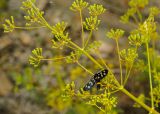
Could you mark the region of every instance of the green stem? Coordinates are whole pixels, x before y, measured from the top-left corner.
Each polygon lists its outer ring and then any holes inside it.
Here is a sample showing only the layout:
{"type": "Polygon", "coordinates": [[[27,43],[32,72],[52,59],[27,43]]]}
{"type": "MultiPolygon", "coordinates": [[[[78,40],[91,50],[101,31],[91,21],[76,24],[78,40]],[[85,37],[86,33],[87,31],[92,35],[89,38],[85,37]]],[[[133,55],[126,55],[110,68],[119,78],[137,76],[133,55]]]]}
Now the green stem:
{"type": "Polygon", "coordinates": [[[156,45],[155,44],[156,42],[154,38],[152,42],[153,54],[152,52],[153,56],[153,70],[154,74],[157,74],[156,59],[156,55],[155,57],[156,51],[156,45]]]}
{"type": "MultiPolygon", "coordinates": [[[[123,85],[125,86],[125,84],[126,84],[128,79],[130,75],[130,73],[132,69],[134,62],[133,60],[133,62],[126,76],[125,75],[125,80],[123,85]]],[[[137,45],[135,49],[136,49],[136,53],[138,48],[137,45]]]]}
{"type": "Polygon", "coordinates": [[[60,58],[56,57],[58,58],[44,58],[40,60],[45,61],[55,61],[65,59],[67,57],[58,57],[60,58]]]}
{"type": "Polygon", "coordinates": [[[24,30],[34,29],[45,28],[46,26],[34,27],[20,27],[16,26],[13,28],[18,29],[26,29],[24,30]]]}
{"type": "Polygon", "coordinates": [[[123,83],[122,70],[122,66],[120,56],[120,52],[118,40],[116,39],[117,52],[119,60],[120,70],[120,74],[121,86],[123,83]]]}
{"type": "Polygon", "coordinates": [[[105,114],[105,110],[104,110],[96,104],[92,106],[95,106],[105,114]]]}
{"type": "Polygon", "coordinates": [[[94,63],[99,67],[102,69],[103,69],[102,65],[101,65],[90,55],[83,49],[79,47],[79,46],[72,42],[73,41],[68,40],[69,43],[81,51],[94,63]]]}
{"type": "Polygon", "coordinates": [[[139,23],[137,18],[136,18],[134,14],[132,17],[134,20],[137,25],[139,23]]]}
{"type": "Polygon", "coordinates": [[[76,63],[83,69],[87,72],[92,75],[94,75],[92,72],[87,69],[81,64],[77,61],[76,63]]]}
{"type": "Polygon", "coordinates": [[[124,85],[123,83],[124,87],[130,75],[131,69],[132,69],[133,63],[132,64],[128,72],[126,78],[125,76],[124,85]]]}
{"type": "Polygon", "coordinates": [[[140,22],[142,22],[142,16],[138,8],[137,11],[137,12],[140,22]]]}
{"type": "Polygon", "coordinates": [[[85,41],[84,49],[88,44],[88,43],[92,36],[92,32],[93,34],[92,29],[89,34],[89,38],[88,36],[86,43],[85,41]]]}
{"type": "Polygon", "coordinates": [[[82,44],[82,48],[84,48],[84,36],[83,23],[82,10],[80,10],[80,14],[81,24],[81,28],[82,34],[81,32],[82,44]]]}
{"type": "Polygon", "coordinates": [[[73,50],[76,50],[76,48],[69,45],[64,45],[67,47],[73,50]]]}
{"type": "Polygon", "coordinates": [[[151,95],[151,106],[154,110],[154,106],[153,95],[153,88],[152,83],[151,70],[150,60],[149,49],[148,43],[146,43],[147,55],[148,64],[149,76],[150,89],[151,95]]]}
{"type": "Polygon", "coordinates": [[[103,65],[109,70],[110,70],[110,69],[105,62],[100,53],[96,50],[95,51],[97,55],[100,59],[103,65]]]}
{"type": "Polygon", "coordinates": [[[152,108],[151,108],[139,100],[139,99],[132,95],[132,94],[122,87],[121,88],[120,90],[125,94],[131,98],[133,100],[140,105],[145,109],[151,113],[154,114],[160,114],[160,113],[155,110],[152,108]]]}

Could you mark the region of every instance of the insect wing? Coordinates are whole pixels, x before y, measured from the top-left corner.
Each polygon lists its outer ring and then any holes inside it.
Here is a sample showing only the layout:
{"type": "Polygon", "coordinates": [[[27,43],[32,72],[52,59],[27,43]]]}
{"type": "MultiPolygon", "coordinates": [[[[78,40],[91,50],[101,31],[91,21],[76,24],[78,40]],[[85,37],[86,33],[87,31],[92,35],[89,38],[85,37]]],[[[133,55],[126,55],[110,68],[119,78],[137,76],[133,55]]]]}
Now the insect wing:
{"type": "Polygon", "coordinates": [[[99,82],[100,82],[100,80],[104,78],[108,73],[108,70],[104,69],[106,70],[103,70],[99,72],[94,75],[94,80],[95,78],[96,83],[99,82]]]}
{"type": "Polygon", "coordinates": [[[90,78],[92,79],[87,83],[83,89],[85,91],[89,90],[95,85],[96,81],[95,82],[94,78],[90,78]]]}
{"type": "MultiPolygon", "coordinates": [[[[85,86],[83,89],[85,91],[90,90],[96,83],[100,82],[100,80],[104,78],[108,73],[108,70],[106,69],[104,70],[103,70],[95,74],[94,75],[90,80],[85,86]]],[[[100,86],[98,83],[97,85],[97,90],[101,89],[100,88],[100,86]]]]}
{"type": "Polygon", "coordinates": [[[101,73],[101,78],[103,78],[108,74],[108,70],[106,69],[104,70],[102,70],[101,73]]]}

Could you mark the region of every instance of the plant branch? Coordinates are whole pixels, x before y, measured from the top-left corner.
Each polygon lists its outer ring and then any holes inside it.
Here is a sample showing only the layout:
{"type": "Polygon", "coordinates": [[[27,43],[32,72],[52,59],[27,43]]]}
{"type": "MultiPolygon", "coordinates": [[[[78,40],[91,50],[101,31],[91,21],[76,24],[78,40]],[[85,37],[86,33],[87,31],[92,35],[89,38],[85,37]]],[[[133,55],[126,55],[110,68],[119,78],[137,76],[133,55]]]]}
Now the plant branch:
{"type": "Polygon", "coordinates": [[[125,78],[123,85],[125,86],[125,84],[126,84],[128,79],[130,75],[131,69],[132,71],[133,64],[133,62],[131,66],[132,67],[130,67],[128,72],[125,78]]]}
{"type": "Polygon", "coordinates": [[[83,23],[82,10],[80,10],[80,14],[81,24],[81,28],[82,34],[81,32],[82,44],[82,48],[84,48],[84,36],[83,23]]]}
{"type": "MultiPolygon", "coordinates": [[[[107,65],[99,52],[96,50],[96,54],[97,54],[101,61],[107,69],[111,71],[109,67],[108,65],[107,67],[107,65]]],[[[112,74],[113,74],[113,73],[112,72],[112,74]]]]}
{"type": "Polygon", "coordinates": [[[81,48],[77,45],[71,41],[68,41],[69,43],[81,51],[94,63],[99,67],[102,69],[103,69],[102,65],[100,64],[90,55],[83,49],[81,48]]]}
{"type": "MultiPolygon", "coordinates": [[[[130,67],[128,72],[126,76],[125,77],[124,84],[123,84],[125,87],[125,83],[126,84],[128,79],[130,75],[130,73],[133,67],[133,65],[135,61],[136,60],[134,60],[130,67]]],[[[138,48],[137,45],[135,49],[136,49],[136,53],[138,48]]]]}
{"type": "Polygon", "coordinates": [[[151,70],[150,60],[149,49],[148,43],[146,43],[147,55],[148,64],[149,76],[150,89],[151,95],[151,105],[154,110],[154,106],[153,95],[153,88],[152,83],[151,70]]]}
{"type": "Polygon", "coordinates": [[[49,59],[45,58],[44,58],[40,60],[46,61],[44,60],[49,61],[53,61],[65,59],[67,57],[61,57],[57,58],[47,58],[49,59]]]}
{"type": "Polygon", "coordinates": [[[77,61],[76,63],[83,69],[87,72],[92,75],[94,75],[94,73],[93,73],[87,69],[81,64],[77,61]]]}
{"type": "Polygon", "coordinates": [[[149,112],[153,114],[160,114],[160,113],[155,110],[152,108],[151,108],[139,100],[139,99],[132,95],[132,94],[122,87],[121,88],[120,90],[125,94],[131,98],[133,100],[140,105],[149,112]]]}
{"type": "Polygon", "coordinates": [[[13,28],[18,29],[22,29],[27,30],[34,29],[45,28],[46,26],[33,27],[22,27],[16,26],[13,28]]]}
{"type": "Polygon", "coordinates": [[[121,58],[120,57],[120,52],[118,40],[116,39],[117,52],[119,60],[119,63],[120,67],[119,65],[120,69],[120,74],[121,86],[123,83],[122,70],[121,58]]]}
{"type": "Polygon", "coordinates": [[[91,30],[88,37],[86,43],[85,41],[84,49],[88,44],[88,43],[92,36],[93,31],[91,30]]]}
{"type": "Polygon", "coordinates": [[[140,22],[142,22],[142,16],[138,8],[137,11],[137,12],[140,22]]]}

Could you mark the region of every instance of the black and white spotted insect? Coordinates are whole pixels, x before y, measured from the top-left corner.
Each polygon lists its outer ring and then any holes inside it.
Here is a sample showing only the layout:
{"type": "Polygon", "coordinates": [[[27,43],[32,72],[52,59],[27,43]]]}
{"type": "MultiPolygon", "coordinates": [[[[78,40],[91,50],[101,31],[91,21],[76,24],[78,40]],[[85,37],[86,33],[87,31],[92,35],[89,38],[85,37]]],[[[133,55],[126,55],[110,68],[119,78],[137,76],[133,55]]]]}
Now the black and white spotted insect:
{"type": "Polygon", "coordinates": [[[93,75],[89,82],[87,83],[83,89],[85,91],[90,90],[96,83],[97,85],[97,89],[100,89],[100,85],[97,83],[99,82],[108,74],[108,70],[107,69],[103,69],[105,70],[100,71],[93,75]]]}

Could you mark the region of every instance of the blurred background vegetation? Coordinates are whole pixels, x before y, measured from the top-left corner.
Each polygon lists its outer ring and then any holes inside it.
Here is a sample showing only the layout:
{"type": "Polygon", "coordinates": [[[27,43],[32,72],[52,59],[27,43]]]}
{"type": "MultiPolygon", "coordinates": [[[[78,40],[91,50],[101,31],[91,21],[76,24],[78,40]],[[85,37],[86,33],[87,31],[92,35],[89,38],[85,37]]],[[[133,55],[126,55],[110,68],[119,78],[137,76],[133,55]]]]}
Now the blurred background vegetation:
{"type": "MultiPolygon", "coordinates": [[[[10,33],[3,33],[3,29],[1,25],[5,22],[3,21],[8,18],[12,15],[14,16],[18,25],[22,25],[25,23],[23,18],[24,14],[20,9],[21,1],[19,0],[0,0],[0,114],[82,114],[101,114],[101,112],[95,107],[90,106],[83,103],[83,101],[73,99],[69,102],[64,101],[61,96],[64,86],[74,80],[79,87],[82,87],[85,83],[89,76],[80,67],[74,64],[64,64],[63,61],[54,62],[52,61],[44,62],[37,68],[35,68],[28,63],[28,58],[31,53],[31,51],[37,47],[41,47],[45,50],[43,54],[48,58],[61,53],[68,54],[71,50],[66,50],[62,52],[53,50],[51,47],[51,43],[50,40],[52,36],[48,31],[44,29],[30,30],[29,31],[23,30],[17,30],[10,33]]],[[[115,51],[115,45],[113,41],[105,38],[105,32],[113,28],[120,28],[126,31],[126,37],[120,40],[120,46],[122,49],[128,46],[127,37],[130,31],[137,26],[132,20],[129,24],[124,24],[120,22],[120,17],[127,11],[128,7],[128,0],[86,0],[90,3],[95,3],[102,4],[107,10],[107,12],[101,16],[102,23],[99,28],[99,31],[95,32],[93,38],[98,39],[103,41],[100,51],[103,57],[109,65],[113,70],[115,74],[119,74],[118,64],[118,60],[115,51]]],[[[80,22],[79,24],[80,19],[78,15],[69,10],[69,8],[73,0],[37,0],[37,6],[45,12],[45,17],[47,21],[53,25],[54,24],[63,20],[64,21],[68,22],[68,27],[67,29],[75,42],[80,43],[80,38],[79,38],[81,29],[80,22]]],[[[113,110],[112,114],[135,114],[144,114],[146,113],[144,109],[133,108],[133,101],[126,96],[118,92],[119,100],[117,109],[113,110]]],[[[141,92],[147,93],[149,88],[147,84],[148,82],[145,77],[145,73],[140,74],[140,70],[134,71],[134,77],[128,81],[131,82],[127,85],[127,89],[136,95],[137,95],[141,92]]],[[[155,6],[160,7],[160,0],[150,0],[149,4],[143,11],[143,17],[145,18],[148,14],[148,6],[155,6]]],[[[94,69],[92,63],[83,61],[89,69],[94,69]]],[[[144,64],[142,62],[140,67],[145,68],[144,64]]],[[[160,22],[160,18],[156,18],[156,21],[160,22]]],[[[83,14],[87,17],[87,12],[83,14]]],[[[157,48],[160,48],[160,46],[157,45],[157,48]]]]}

